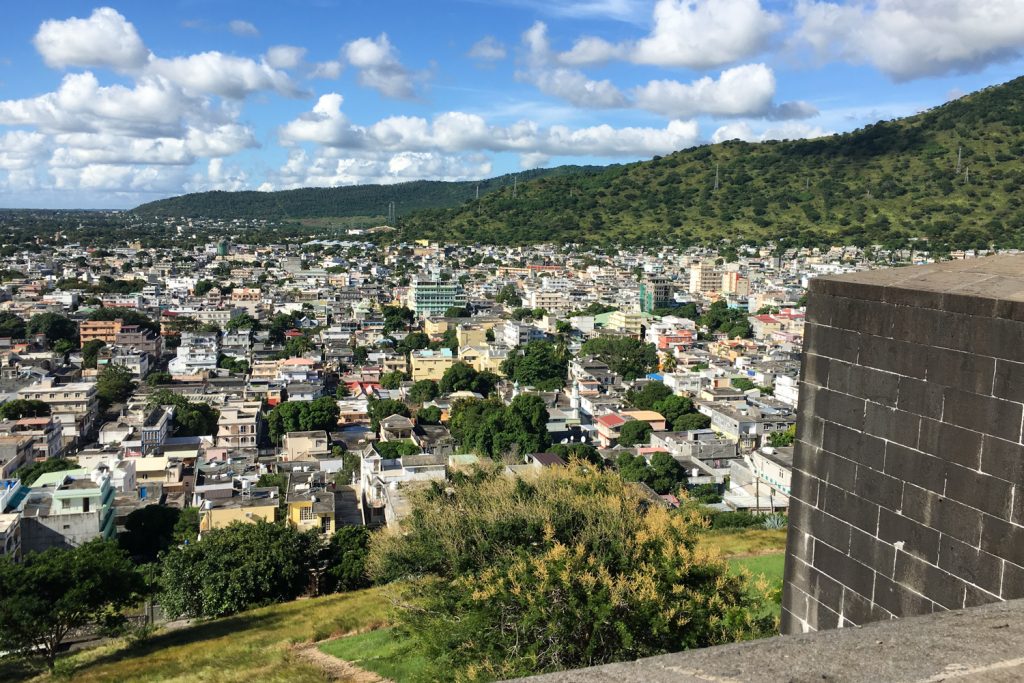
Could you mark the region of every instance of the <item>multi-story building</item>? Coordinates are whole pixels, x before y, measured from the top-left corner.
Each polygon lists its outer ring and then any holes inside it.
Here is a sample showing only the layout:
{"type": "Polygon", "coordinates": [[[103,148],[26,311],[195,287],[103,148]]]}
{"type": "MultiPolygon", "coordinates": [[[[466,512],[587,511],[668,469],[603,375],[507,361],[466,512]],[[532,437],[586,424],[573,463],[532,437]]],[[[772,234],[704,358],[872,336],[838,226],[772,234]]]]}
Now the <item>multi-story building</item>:
{"type": "Polygon", "coordinates": [[[408,292],[407,306],[418,315],[423,317],[437,315],[443,315],[450,307],[465,307],[467,300],[462,285],[455,281],[446,282],[438,280],[417,279],[412,282],[408,292]]]}
{"type": "Polygon", "coordinates": [[[512,320],[508,320],[502,325],[495,329],[497,340],[509,347],[521,346],[536,340],[543,340],[546,336],[544,332],[536,326],[526,323],[512,320]]]}
{"type": "Polygon", "coordinates": [[[170,434],[173,421],[173,407],[161,407],[157,406],[148,411],[143,420],[141,428],[141,454],[147,456],[161,449],[167,438],[170,434]]]}
{"type": "Polygon", "coordinates": [[[22,543],[24,552],[41,551],[51,547],[76,547],[96,538],[111,539],[115,533],[115,517],[113,504],[115,493],[108,470],[94,470],[77,469],[40,475],[26,497],[22,517],[22,543]]]}
{"type": "Polygon", "coordinates": [[[0,479],[6,479],[11,478],[16,470],[33,461],[33,439],[26,435],[10,435],[8,436],[0,436],[0,479]]]}
{"type": "Polygon", "coordinates": [[[217,335],[211,334],[186,332],[181,334],[181,343],[177,350],[177,356],[169,362],[168,367],[169,372],[174,375],[194,375],[214,371],[217,367],[219,345],[217,335]]]}
{"type": "Polygon", "coordinates": [[[79,331],[80,341],[83,345],[91,341],[99,340],[107,344],[112,344],[116,342],[117,336],[121,331],[123,326],[123,322],[120,318],[115,320],[91,320],[81,321],[79,325],[79,331]]]}
{"type": "Polygon", "coordinates": [[[286,461],[303,460],[311,460],[320,457],[326,457],[330,451],[327,432],[322,430],[290,432],[283,437],[281,458],[286,461]]]}
{"type": "Polygon", "coordinates": [[[740,297],[745,297],[750,295],[750,286],[749,279],[741,274],[737,271],[727,271],[722,274],[722,282],[721,291],[726,294],[734,295],[740,297]]]}
{"type": "Polygon", "coordinates": [[[253,487],[248,480],[237,480],[232,488],[216,489],[203,493],[196,491],[201,533],[216,529],[224,528],[235,522],[254,523],[261,521],[274,523],[280,500],[280,493],[278,487],[253,487]]]}
{"type": "Polygon", "coordinates": [[[240,450],[255,450],[258,446],[262,415],[262,404],[258,401],[234,401],[228,403],[220,409],[216,442],[218,447],[240,450]]]}
{"type": "Polygon", "coordinates": [[[606,326],[608,329],[615,330],[634,337],[639,337],[643,334],[644,318],[642,313],[630,311],[618,310],[611,313],[606,326]]]}
{"type": "Polygon", "coordinates": [[[722,282],[722,270],[712,262],[708,261],[703,261],[693,265],[690,269],[689,292],[692,294],[712,294],[717,293],[721,290],[722,282]]]}
{"type": "Polygon", "coordinates": [[[4,513],[0,512],[0,558],[9,558],[15,562],[21,561],[22,551],[21,516],[21,512],[4,513]]]}
{"type": "Polygon", "coordinates": [[[442,348],[438,350],[424,349],[411,352],[411,374],[413,382],[428,379],[439,382],[448,368],[455,364],[456,359],[449,348],[442,348]]]}
{"type": "Polygon", "coordinates": [[[155,358],[160,358],[163,352],[163,338],[151,330],[135,325],[122,325],[119,332],[115,336],[114,343],[119,346],[136,349],[144,352],[155,358]]]}
{"type": "Polygon", "coordinates": [[[98,414],[98,402],[95,383],[78,382],[56,385],[51,377],[39,383],[20,389],[18,393],[19,398],[30,400],[37,400],[47,403],[51,409],[51,415],[62,424],[62,446],[66,447],[75,443],[78,439],[87,435],[93,430],[98,414]]]}
{"type": "Polygon", "coordinates": [[[142,380],[147,376],[150,370],[152,356],[147,351],[115,345],[103,347],[99,351],[97,357],[97,369],[101,369],[106,365],[121,366],[127,368],[136,380],[142,380]]]}
{"type": "Polygon", "coordinates": [[[62,448],[62,442],[61,438],[62,430],[61,423],[52,416],[33,418],[29,417],[11,421],[0,422],[0,435],[9,436],[26,436],[32,438],[32,460],[44,460],[55,457],[59,454],[62,448]]]}
{"type": "Polygon", "coordinates": [[[329,488],[327,473],[321,471],[305,472],[293,471],[289,477],[289,488],[286,500],[288,521],[301,531],[316,529],[327,536],[336,530],[335,511],[335,495],[329,488]]]}
{"type": "Polygon", "coordinates": [[[640,311],[650,313],[658,308],[671,307],[674,303],[672,282],[669,278],[651,276],[640,283],[640,311]]]}

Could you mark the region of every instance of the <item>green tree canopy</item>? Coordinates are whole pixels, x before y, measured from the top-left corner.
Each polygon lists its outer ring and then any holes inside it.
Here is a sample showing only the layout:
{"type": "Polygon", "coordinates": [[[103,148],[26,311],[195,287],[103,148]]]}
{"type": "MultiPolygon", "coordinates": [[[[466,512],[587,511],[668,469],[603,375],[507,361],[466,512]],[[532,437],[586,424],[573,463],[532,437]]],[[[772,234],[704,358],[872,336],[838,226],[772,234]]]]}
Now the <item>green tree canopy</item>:
{"type": "Polygon", "coordinates": [[[645,384],[639,389],[631,389],[626,392],[626,400],[635,408],[641,410],[650,410],[654,409],[655,404],[665,399],[673,394],[672,390],[663,383],[656,381],[652,381],[645,384]]]}
{"type": "Polygon", "coordinates": [[[98,352],[107,345],[104,341],[97,339],[93,339],[82,345],[81,353],[82,355],[82,367],[88,369],[95,369],[97,366],[98,352]]]}
{"type": "Polygon", "coordinates": [[[553,670],[600,664],[767,635],[775,629],[775,620],[765,614],[766,596],[742,577],[733,575],[724,560],[695,551],[703,523],[698,513],[678,514],[651,504],[636,487],[589,465],[545,469],[530,480],[481,471],[412,494],[412,513],[403,520],[400,532],[373,535],[367,565],[370,577],[378,581],[407,579],[402,597],[411,607],[398,612],[399,626],[417,640],[415,646],[451,678],[507,679],[553,670]]]}
{"type": "Polygon", "coordinates": [[[334,397],[322,397],[312,401],[286,401],[279,404],[270,411],[267,418],[269,434],[272,442],[279,445],[285,434],[290,432],[323,430],[328,432],[336,430],[340,410],[334,397]]]}
{"type": "Polygon", "coordinates": [[[51,669],[61,645],[71,632],[88,624],[113,610],[118,612],[137,603],[145,591],[144,581],[128,557],[112,542],[94,540],[72,549],[53,548],[42,552],[28,554],[20,564],[15,564],[5,557],[0,559],[0,649],[32,655],[39,654],[51,669]]]}
{"type": "Polygon", "coordinates": [[[201,541],[174,547],[163,557],[159,582],[161,589],[159,602],[169,615],[195,618],[221,616],[276,602],[293,600],[304,592],[310,581],[310,570],[317,561],[320,542],[318,530],[300,532],[292,526],[265,522],[261,520],[254,523],[235,523],[225,528],[204,532],[201,541]]]}
{"type": "Polygon", "coordinates": [[[620,435],[617,443],[622,446],[626,446],[643,445],[647,443],[650,435],[653,430],[648,422],[641,420],[633,420],[623,425],[620,429],[620,435]]]}
{"type": "Polygon", "coordinates": [[[108,364],[98,374],[96,384],[96,394],[101,406],[107,407],[113,404],[125,401],[133,392],[135,385],[131,371],[124,366],[108,364]]]}
{"type": "Polygon", "coordinates": [[[549,415],[542,399],[536,395],[524,394],[517,397],[507,406],[498,398],[479,400],[475,399],[456,401],[452,406],[449,424],[453,436],[464,447],[487,457],[517,456],[545,451],[550,444],[550,437],[547,430],[549,415]]]}
{"type": "Polygon", "coordinates": [[[176,533],[178,523],[181,517],[181,510],[175,507],[153,504],[132,511],[124,520],[125,531],[118,534],[117,540],[120,547],[139,563],[151,563],[156,561],[159,553],[166,551],[177,540],[176,533]]]}
{"type": "Polygon", "coordinates": [[[677,418],[673,425],[673,429],[677,431],[687,431],[705,429],[709,427],[711,423],[711,418],[703,414],[694,412],[683,415],[677,418]]]}
{"type": "Polygon", "coordinates": [[[349,591],[367,587],[371,584],[365,567],[369,549],[370,532],[367,527],[355,526],[342,526],[330,538],[326,550],[328,568],[326,573],[327,581],[326,591],[330,592],[349,591]]]}
{"type": "Polygon", "coordinates": [[[391,390],[398,389],[402,382],[406,380],[406,373],[399,371],[392,371],[381,374],[380,381],[380,386],[385,389],[391,390]]]}
{"type": "Polygon", "coordinates": [[[568,367],[568,360],[564,351],[549,341],[533,341],[515,349],[500,365],[501,372],[510,380],[526,386],[532,386],[540,390],[552,390],[564,386],[568,367]]]}
{"type": "Polygon", "coordinates": [[[28,335],[43,334],[49,344],[53,344],[60,340],[67,340],[75,343],[78,338],[78,327],[76,323],[67,317],[60,314],[51,312],[38,314],[32,317],[27,323],[26,330],[28,335]]]}
{"type": "Polygon", "coordinates": [[[580,356],[594,356],[609,366],[610,370],[621,376],[624,380],[630,380],[642,377],[658,368],[658,357],[656,347],[652,344],[628,337],[595,337],[585,342],[581,347],[580,356]]]}
{"type": "Polygon", "coordinates": [[[379,428],[380,421],[392,415],[401,415],[407,417],[411,416],[410,410],[406,404],[401,401],[390,399],[385,399],[381,400],[371,399],[368,405],[368,414],[371,420],[371,428],[375,433],[379,428]]]}
{"type": "Polygon", "coordinates": [[[31,486],[42,474],[77,469],[79,464],[63,458],[51,458],[40,462],[34,462],[23,466],[15,472],[15,478],[20,479],[22,483],[27,486],[31,486]]]}
{"type": "Polygon", "coordinates": [[[149,406],[168,405],[174,406],[175,436],[203,436],[216,434],[219,415],[219,411],[204,402],[190,402],[186,398],[166,389],[161,389],[150,395],[149,406]]]}
{"type": "Polygon", "coordinates": [[[436,398],[439,394],[438,383],[432,380],[421,380],[412,385],[408,393],[408,398],[411,402],[420,404],[428,402],[436,398]]]}
{"type": "Polygon", "coordinates": [[[15,399],[0,405],[0,419],[9,420],[16,420],[27,417],[45,417],[51,414],[51,406],[45,402],[34,399],[15,399]]]}
{"type": "Polygon", "coordinates": [[[18,316],[9,312],[0,312],[0,337],[8,337],[14,339],[24,339],[26,336],[26,322],[18,316]]]}
{"type": "Polygon", "coordinates": [[[417,423],[431,425],[437,425],[441,423],[442,412],[440,408],[436,406],[422,407],[417,411],[416,418],[417,423]]]}

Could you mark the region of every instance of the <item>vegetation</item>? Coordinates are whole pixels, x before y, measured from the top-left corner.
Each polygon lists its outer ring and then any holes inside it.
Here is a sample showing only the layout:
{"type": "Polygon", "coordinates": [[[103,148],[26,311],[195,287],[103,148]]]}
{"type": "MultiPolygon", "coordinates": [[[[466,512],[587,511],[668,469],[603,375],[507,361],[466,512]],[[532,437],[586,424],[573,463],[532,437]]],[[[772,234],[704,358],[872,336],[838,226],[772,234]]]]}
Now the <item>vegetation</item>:
{"type": "Polygon", "coordinates": [[[172,545],[195,540],[198,527],[198,510],[194,508],[181,509],[169,506],[153,504],[132,511],[124,520],[125,531],[118,534],[117,541],[121,548],[130,555],[135,562],[142,564],[155,562],[159,554],[168,550],[172,545]]]}
{"type": "Polygon", "coordinates": [[[51,670],[62,643],[76,629],[107,616],[114,616],[139,601],[146,588],[142,577],[128,558],[114,543],[96,540],[72,549],[52,548],[42,552],[28,554],[19,565],[6,558],[0,558],[0,646],[3,650],[40,655],[51,670]]]}
{"type": "Polygon", "coordinates": [[[161,406],[170,405],[174,407],[175,436],[196,436],[215,435],[217,431],[217,425],[220,412],[205,402],[190,402],[184,397],[176,394],[166,389],[162,389],[153,393],[149,401],[149,406],[161,406]]]}
{"type": "Polygon", "coordinates": [[[78,335],[78,325],[69,318],[57,313],[42,313],[34,316],[27,322],[26,331],[28,335],[42,334],[51,345],[63,339],[73,343],[77,341],[78,335]]]}
{"type": "Polygon", "coordinates": [[[631,388],[626,393],[626,399],[633,408],[644,410],[655,410],[655,405],[673,395],[672,390],[664,384],[656,381],[645,383],[640,389],[631,388]]]}
{"type": "Polygon", "coordinates": [[[457,362],[445,371],[438,386],[441,394],[448,394],[459,391],[469,391],[477,393],[485,397],[492,393],[500,380],[498,376],[490,372],[479,372],[469,365],[463,362],[457,362]]]}
{"type": "Polygon", "coordinates": [[[547,341],[532,341],[521,347],[516,347],[500,365],[500,370],[509,380],[544,391],[558,389],[564,385],[568,367],[568,356],[565,349],[547,341]]]}
{"type": "Polygon", "coordinates": [[[46,402],[33,399],[15,399],[0,405],[0,419],[7,420],[17,420],[22,418],[43,417],[51,415],[51,407],[46,402]]]}
{"type": "Polygon", "coordinates": [[[428,402],[436,398],[439,394],[438,383],[432,380],[420,380],[411,386],[408,392],[408,397],[409,401],[419,404],[428,402]]]}
{"type": "Polygon", "coordinates": [[[345,661],[351,662],[362,669],[376,673],[383,677],[396,683],[433,683],[444,678],[444,674],[435,667],[418,648],[417,642],[394,628],[384,628],[338,639],[321,644],[320,648],[323,652],[345,661]]]}
{"type": "Polygon", "coordinates": [[[122,402],[131,396],[135,388],[132,372],[126,367],[119,365],[107,364],[98,374],[96,384],[96,395],[100,404],[104,409],[116,403],[122,402]]]}
{"type": "Polygon", "coordinates": [[[25,465],[18,469],[15,473],[15,478],[19,479],[25,486],[31,486],[36,480],[40,476],[47,473],[78,469],[78,464],[63,458],[52,458],[46,460],[25,465]]]}
{"type": "Polygon", "coordinates": [[[480,400],[473,399],[456,401],[451,408],[449,425],[452,435],[463,447],[480,455],[495,458],[507,456],[516,460],[527,454],[545,451],[550,444],[550,439],[547,429],[549,414],[541,397],[530,394],[516,396],[507,407],[499,398],[480,400]]]}
{"type": "Polygon", "coordinates": [[[392,415],[401,415],[407,417],[411,416],[408,406],[403,402],[391,399],[378,400],[376,399],[371,399],[368,404],[368,414],[371,420],[371,429],[376,433],[379,429],[380,421],[392,415]]]}
{"type": "Polygon", "coordinates": [[[695,550],[702,523],[697,512],[675,514],[648,503],[645,495],[616,475],[581,464],[544,470],[530,481],[480,472],[414,494],[413,511],[399,531],[373,537],[367,569],[375,580],[412,579],[400,597],[403,608],[396,615],[401,629],[433,663],[452,678],[495,679],[610,662],[767,635],[774,627],[774,619],[761,613],[769,601],[743,578],[730,574],[726,562],[695,550]]]}
{"type": "Polygon", "coordinates": [[[82,355],[82,367],[86,369],[95,369],[97,365],[99,350],[106,346],[105,342],[99,339],[95,339],[89,341],[82,345],[81,353],[82,355]]]}
{"type": "Polygon", "coordinates": [[[748,314],[745,310],[737,308],[730,308],[723,298],[711,304],[697,320],[700,325],[708,328],[709,332],[725,334],[730,338],[748,338],[752,336],[752,328],[747,319],[748,314]]]}
{"type": "Polygon", "coordinates": [[[406,374],[400,371],[390,371],[382,374],[380,378],[380,386],[385,389],[391,390],[398,389],[402,382],[406,380],[406,374]]]}
{"type": "Polygon", "coordinates": [[[670,454],[658,451],[651,456],[650,463],[641,455],[635,456],[629,453],[622,453],[616,461],[616,466],[621,477],[627,481],[644,483],[659,494],[677,493],[680,485],[686,483],[686,473],[684,469],[670,454]]]}
{"type": "Polygon", "coordinates": [[[796,426],[795,424],[781,432],[774,432],[769,435],[769,444],[774,448],[792,446],[796,436],[796,426]]]}
{"type": "Polygon", "coordinates": [[[620,435],[618,439],[618,445],[626,447],[647,444],[649,437],[653,430],[651,426],[648,422],[641,420],[636,420],[625,423],[620,429],[620,435]]]}
{"type": "Polygon", "coordinates": [[[655,346],[629,337],[593,337],[582,344],[580,356],[594,356],[608,365],[609,369],[619,375],[626,380],[632,380],[645,375],[657,369],[658,365],[658,354],[655,346]]]}
{"type": "Polygon", "coordinates": [[[271,441],[276,444],[280,444],[285,434],[290,432],[323,430],[330,432],[336,428],[340,411],[335,399],[331,397],[322,397],[312,401],[285,401],[274,407],[267,416],[268,431],[271,441]]]}
{"type": "Polygon", "coordinates": [[[136,325],[142,328],[158,334],[160,333],[160,325],[149,317],[137,310],[122,308],[100,308],[91,312],[89,316],[89,320],[96,321],[101,321],[122,320],[125,325],[136,325]]]}
{"type": "Polygon", "coordinates": [[[15,314],[8,312],[0,312],[0,337],[4,337],[14,339],[24,339],[26,335],[26,324],[24,320],[15,314]]]}

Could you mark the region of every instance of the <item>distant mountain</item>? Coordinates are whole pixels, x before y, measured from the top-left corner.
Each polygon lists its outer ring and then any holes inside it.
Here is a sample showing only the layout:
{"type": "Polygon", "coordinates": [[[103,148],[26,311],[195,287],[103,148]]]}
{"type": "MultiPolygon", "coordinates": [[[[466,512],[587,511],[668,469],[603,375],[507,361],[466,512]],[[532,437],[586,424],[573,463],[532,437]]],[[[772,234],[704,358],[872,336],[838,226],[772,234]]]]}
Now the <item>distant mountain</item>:
{"type": "Polygon", "coordinates": [[[478,186],[480,196],[535,178],[565,175],[583,176],[605,171],[605,166],[561,166],[550,169],[538,169],[478,181],[452,182],[422,180],[390,185],[363,185],[328,188],[309,188],[272,192],[235,192],[215,191],[189,194],[147,203],[134,208],[133,213],[143,217],[176,217],[233,219],[238,218],[262,218],[277,220],[306,218],[387,217],[389,203],[394,201],[396,216],[404,216],[416,210],[457,206],[475,198],[478,186]]]}
{"type": "Polygon", "coordinates": [[[853,132],[811,140],[752,143],[733,141],[680,151],[654,160],[608,168],[600,173],[546,176],[519,185],[515,197],[507,186],[458,207],[417,212],[402,221],[402,237],[505,243],[548,241],[658,243],[714,242],[723,238],[784,239],[793,244],[847,243],[901,245],[910,237],[929,237],[934,248],[986,247],[990,241],[999,246],[1024,248],[1024,77],[958,99],[915,116],[871,125],[853,132]]]}

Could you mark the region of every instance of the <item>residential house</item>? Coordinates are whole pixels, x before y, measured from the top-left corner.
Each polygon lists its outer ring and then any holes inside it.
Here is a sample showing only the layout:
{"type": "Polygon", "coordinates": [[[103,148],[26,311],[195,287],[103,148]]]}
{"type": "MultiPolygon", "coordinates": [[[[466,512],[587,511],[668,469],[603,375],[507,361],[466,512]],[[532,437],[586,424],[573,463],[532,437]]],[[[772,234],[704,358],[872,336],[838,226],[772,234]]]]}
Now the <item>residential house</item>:
{"type": "Polygon", "coordinates": [[[327,432],[322,430],[315,431],[289,432],[283,437],[281,458],[286,461],[311,460],[321,457],[325,457],[331,452],[327,432]]]}

